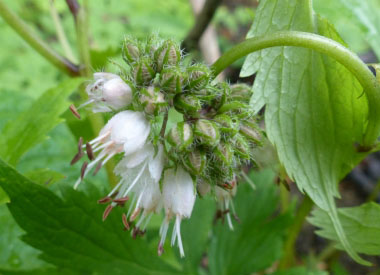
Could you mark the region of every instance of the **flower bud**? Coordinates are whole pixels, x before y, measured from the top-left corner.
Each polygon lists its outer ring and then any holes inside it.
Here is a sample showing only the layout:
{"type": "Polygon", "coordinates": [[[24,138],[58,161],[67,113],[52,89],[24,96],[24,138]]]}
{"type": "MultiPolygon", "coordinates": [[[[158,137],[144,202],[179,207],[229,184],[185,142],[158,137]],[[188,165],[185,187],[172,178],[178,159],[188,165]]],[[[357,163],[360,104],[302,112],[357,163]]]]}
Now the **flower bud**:
{"type": "Polygon", "coordinates": [[[153,65],[151,60],[148,58],[141,58],[134,68],[133,69],[134,76],[135,80],[138,85],[144,85],[148,84],[152,81],[156,74],[155,70],[153,69],[153,65]]]}
{"type": "Polygon", "coordinates": [[[181,93],[182,91],[183,74],[180,69],[179,67],[170,67],[172,68],[167,68],[163,69],[160,75],[160,84],[163,90],[169,93],[181,93]]]}
{"type": "Polygon", "coordinates": [[[244,136],[249,140],[255,144],[259,146],[263,145],[262,144],[262,130],[257,126],[255,122],[251,121],[245,121],[240,123],[240,133],[244,136]]]}
{"type": "Polygon", "coordinates": [[[246,160],[250,160],[251,158],[251,149],[248,142],[247,141],[242,135],[239,134],[235,136],[234,149],[235,154],[241,158],[246,160]]]}
{"type": "Polygon", "coordinates": [[[211,188],[211,185],[205,181],[203,180],[198,180],[197,186],[195,187],[197,187],[197,191],[200,197],[202,197],[206,195],[206,194],[210,192],[211,188]]]}
{"type": "Polygon", "coordinates": [[[196,122],[195,126],[194,131],[195,134],[202,144],[205,144],[210,146],[214,146],[218,144],[220,139],[220,134],[217,124],[209,120],[204,119],[200,119],[196,122]]]}
{"type": "Polygon", "coordinates": [[[183,158],[183,163],[185,167],[190,173],[194,175],[198,175],[202,174],[205,168],[206,162],[206,157],[205,153],[197,149],[186,154],[183,158]]]}
{"type": "Polygon", "coordinates": [[[231,147],[232,146],[228,144],[223,142],[221,142],[214,148],[213,153],[219,161],[221,161],[224,165],[228,166],[232,163],[233,157],[233,151],[231,147]]]}
{"type": "Polygon", "coordinates": [[[161,72],[164,67],[167,66],[174,66],[178,64],[180,60],[181,56],[181,54],[179,46],[174,42],[170,40],[164,42],[164,44],[155,51],[154,58],[156,62],[157,66],[157,72],[161,72]]]}
{"type": "Polygon", "coordinates": [[[193,141],[193,132],[189,124],[184,122],[180,122],[176,124],[176,125],[172,127],[167,137],[167,141],[174,147],[178,150],[181,151],[186,149],[190,146],[193,141]]]}
{"type": "Polygon", "coordinates": [[[249,106],[245,104],[238,101],[233,101],[226,103],[222,106],[219,108],[218,113],[226,113],[228,112],[239,113],[244,110],[248,108],[249,108],[249,106]]]}
{"type": "Polygon", "coordinates": [[[125,38],[124,43],[122,49],[122,54],[123,58],[127,63],[131,64],[135,62],[139,59],[140,53],[139,46],[138,48],[138,43],[134,40],[130,38],[125,38]]]}
{"type": "Polygon", "coordinates": [[[218,123],[220,131],[224,133],[229,133],[227,134],[235,135],[238,131],[238,124],[235,119],[231,119],[231,117],[227,115],[223,114],[219,114],[213,118],[214,121],[218,123]]]}
{"type": "Polygon", "coordinates": [[[154,114],[156,115],[165,108],[167,104],[166,103],[164,95],[160,90],[158,87],[149,86],[146,90],[144,87],[141,91],[140,102],[144,108],[144,111],[148,114],[152,115],[154,114]]]}
{"type": "Polygon", "coordinates": [[[202,89],[207,85],[210,79],[210,69],[206,65],[199,64],[195,65],[194,65],[187,68],[187,72],[189,76],[188,85],[191,89],[201,90],[202,89]]]}
{"type": "Polygon", "coordinates": [[[184,114],[195,115],[199,114],[198,113],[201,109],[202,108],[200,100],[194,95],[177,94],[174,99],[174,106],[177,111],[184,114]]]}
{"type": "Polygon", "coordinates": [[[249,103],[251,97],[253,93],[253,91],[251,87],[245,84],[241,84],[236,84],[231,86],[231,99],[233,100],[240,101],[245,103],[249,103]]]}

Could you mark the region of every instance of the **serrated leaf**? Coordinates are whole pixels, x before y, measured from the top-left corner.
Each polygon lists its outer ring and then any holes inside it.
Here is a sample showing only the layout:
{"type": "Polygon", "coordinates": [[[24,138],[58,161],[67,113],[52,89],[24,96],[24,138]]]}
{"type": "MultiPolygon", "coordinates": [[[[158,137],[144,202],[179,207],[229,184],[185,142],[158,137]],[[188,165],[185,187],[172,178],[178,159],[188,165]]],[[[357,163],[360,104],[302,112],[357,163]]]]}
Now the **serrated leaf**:
{"type": "MultiPolygon", "coordinates": [[[[265,117],[266,127],[269,139],[276,147],[280,159],[289,174],[296,182],[300,190],[306,192],[318,206],[329,212],[330,217],[347,252],[357,261],[363,264],[369,264],[359,257],[349,243],[337,215],[334,197],[339,197],[337,186],[339,179],[353,167],[362,156],[355,152],[355,143],[360,143],[366,123],[367,115],[367,103],[360,84],[348,70],[333,59],[310,50],[293,47],[278,47],[250,55],[246,60],[242,74],[246,76],[258,72],[253,88],[255,92],[250,103],[256,111],[266,105],[265,117]]],[[[325,21],[314,17],[310,1],[304,0],[289,0],[285,1],[267,0],[261,2],[251,30],[249,36],[260,35],[278,30],[293,30],[314,31],[342,43],[341,39],[332,26],[325,21]]]]}
{"type": "MultiPolygon", "coordinates": [[[[357,207],[343,208],[338,209],[338,213],[343,226],[346,230],[347,236],[354,249],[359,252],[370,255],[380,255],[380,205],[372,202],[361,205],[357,207]]],[[[336,233],[327,213],[320,209],[316,209],[312,212],[312,216],[307,220],[314,225],[320,228],[317,232],[317,234],[323,237],[339,243],[340,241],[336,234],[336,233]]],[[[342,250],[342,245],[340,244],[337,247],[342,250]]]]}
{"type": "Polygon", "coordinates": [[[239,185],[237,196],[234,200],[237,214],[242,223],[234,225],[234,231],[230,230],[227,224],[218,224],[215,229],[211,242],[209,256],[209,263],[211,274],[251,274],[263,270],[271,265],[282,256],[283,238],[291,219],[289,215],[282,215],[275,218],[271,218],[276,210],[278,203],[277,187],[274,183],[274,175],[272,171],[266,170],[251,177],[257,188],[254,192],[248,184],[239,185]]]}
{"type": "Polygon", "coordinates": [[[67,98],[78,86],[83,80],[78,78],[66,80],[56,87],[48,90],[38,99],[33,103],[29,109],[19,114],[17,118],[7,123],[1,133],[0,140],[0,156],[7,162],[14,165],[18,162],[22,155],[26,153],[31,148],[46,138],[46,134],[62,120],[59,116],[68,108],[69,104],[67,98]]]}
{"type": "Polygon", "coordinates": [[[92,190],[90,198],[82,193],[73,190],[69,187],[62,187],[63,199],[57,196],[46,188],[31,182],[0,160],[0,184],[12,200],[8,207],[17,223],[27,232],[22,239],[30,245],[42,251],[41,258],[46,261],[59,267],[83,273],[118,274],[123,274],[127,272],[131,274],[175,274],[179,273],[157,257],[156,252],[149,249],[147,243],[140,239],[134,241],[128,232],[122,231],[121,214],[121,209],[116,209],[103,224],[101,219],[103,210],[102,206],[96,204],[96,200],[102,196],[97,189],[92,190]]]}

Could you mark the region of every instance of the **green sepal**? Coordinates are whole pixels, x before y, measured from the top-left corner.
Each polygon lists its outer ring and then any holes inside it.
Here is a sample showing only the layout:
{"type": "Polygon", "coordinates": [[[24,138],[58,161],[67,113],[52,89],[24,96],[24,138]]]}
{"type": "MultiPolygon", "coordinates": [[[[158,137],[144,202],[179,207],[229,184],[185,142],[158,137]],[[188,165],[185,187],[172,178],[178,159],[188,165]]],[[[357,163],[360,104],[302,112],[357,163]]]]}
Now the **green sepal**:
{"type": "Polygon", "coordinates": [[[215,146],[219,143],[220,139],[220,132],[216,123],[209,120],[204,119],[200,119],[195,123],[194,132],[195,136],[197,137],[201,144],[204,144],[210,146],[215,146]]]}

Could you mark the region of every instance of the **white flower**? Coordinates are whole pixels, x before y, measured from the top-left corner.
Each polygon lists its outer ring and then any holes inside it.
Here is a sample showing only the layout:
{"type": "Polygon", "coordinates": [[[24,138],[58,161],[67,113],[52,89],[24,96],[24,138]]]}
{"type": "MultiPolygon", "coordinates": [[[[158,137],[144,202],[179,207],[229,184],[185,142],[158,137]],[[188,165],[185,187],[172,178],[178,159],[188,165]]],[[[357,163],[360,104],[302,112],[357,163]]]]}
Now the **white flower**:
{"type": "Polygon", "coordinates": [[[108,112],[121,109],[128,106],[132,101],[132,91],[131,87],[122,80],[119,76],[115,74],[102,72],[97,72],[99,73],[94,73],[94,82],[90,84],[86,87],[86,91],[90,99],[79,107],[80,108],[87,105],[91,103],[95,103],[93,108],[93,112],[108,112]]]}
{"type": "Polygon", "coordinates": [[[81,176],[77,181],[74,188],[77,188],[81,181],[96,164],[98,164],[95,173],[111,158],[116,154],[124,152],[126,156],[131,155],[141,149],[145,145],[150,132],[150,124],[145,118],[144,114],[140,112],[129,111],[127,110],[117,114],[110,119],[100,132],[98,137],[94,139],[85,145],[87,152],[87,154],[92,161],[87,165],[86,161],[82,167],[81,176]],[[98,151],[101,151],[95,159],[92,154],[98,151]]]}
{"type": "Polygon", "coordinates": [[[163,200],[166,216],[161,226],[160,231],[161,239],[158,248],[159,255],[161,255],[163,251],[163,247],[167,233],[170,219],[174,216],[176,217],[172,235],[171,243],[172,247],[178,238],[178,246],[182,258],[184,256],[184,252],[180,232],[180,223],[183,218],[190,218],[196,198],[193,181],[191,177],[181,166],[176,169],[170,169],[165,172],[163,184],[163,200]]]}
{"type": "Polygon", "coordinates": [[[237,218],[232,199],[236,194],[237,190],[237,186],[238,185],[234,184],[232,189],[228,190],[226,190],[218,186],[214,186],[215,195],[217,202],[218,202],[222,217],[224,215],[228,216],[227,217],[227,221],[230,228],[232,230],[234,229],[232,224],[230,212],[230,207],[235,218],[237,218]]]}

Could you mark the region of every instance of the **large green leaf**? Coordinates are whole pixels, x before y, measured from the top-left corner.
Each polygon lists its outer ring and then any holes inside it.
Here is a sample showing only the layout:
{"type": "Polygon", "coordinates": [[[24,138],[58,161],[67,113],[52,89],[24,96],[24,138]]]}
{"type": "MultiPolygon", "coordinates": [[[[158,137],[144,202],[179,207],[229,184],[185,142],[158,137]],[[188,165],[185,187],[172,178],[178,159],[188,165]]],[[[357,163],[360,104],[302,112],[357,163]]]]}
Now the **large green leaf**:
{"type": "Polygon", "coordinates": [[[103,224],[101,218],[104,208],[96,204],[96,200],[102,196],[97,189],[90,190],[91,195],[87,196],[68,187],[62,188],[63,200],[47,189],[31,182],[3,162],[0,162],[0,184],[10,197],[11,202],[8,206],[15,220],[27,233],[22,237],[25,242],[42,251],[41,259],[60,267],[84,273],[117,274],[167,274],[178,273],[157,257],[156,250],[149,249],[147,243],[142,240],[133,240],[130,235],[122,230],[121,215],[121,209],[116,209],[103,224]]]}
{"type": "Polygon", "coordinates": [[[6,161],[13,165],[17,163],[23,154],[24,154],[31,148],[45,139],[46,139],[46,134],[62,120],[59,116],[68,108],[69,104],[67,98],[78,86],[84,79],[70,79],[63,82],[58,86],[45,92],[42,96],[33,103],[30,108],[18,115],[17,118],[7,123],[1,133],[0,140],[0,156],[6,161]]]}
{"type": "MultiPolygon", "coordinates": [[[[351,244],[352,244],[356,251],[370,255],[380,255],[380,205],[375,203],[367,203],[357,207],[344,208],[338,209],[338,213],[343,226],[346,230],[347,236],[351,244]]],[[[317,232],[319,235],[328,239],[338,242],[338,248],[342,250],[342,246],[327,213],[320,209],[315,209],[312,214],[312,216],[308,220],[314,225],[320,228],[317,232]]]]}
{"type": "Polygon", "coordinates": [[[291,221],[290,215],[282,215],[271,219],[278,205],[278,199],[277,188],[274,182],[274,175],[272,171],[266,170],[251,177],[258,189],[254,190],[247,184],[239,186],[237,195],[234,200],[237,214],[241,220],[241,224],[235,224],[233,232],[228,228],[227,224],[218,224],[213,235],[209,255],[209,262],[211,274],[251,274],[263,270],[271,265],[282,256],[283,238],[291,221]]]}
{"type": "Polygon", "coordinates": [[[290,269],[276,272],[271,274],[272,275],[326,275],[329,273],[325,271],[315,270],[310,270],[306,267],[297,267],[290,269]]]}
{"type": "MultiPolygon", "coordinates": [[[[346,237],[337,214],[334,197],[339,197],[337,182],[349,169],[355,165],[361,156],[355,150],[354,143],[360,143],[367,118],[367,104],[365,96],[362,96],[362,89],[358,82],[348,70],[332,59],[310,50],[293,47],[278,47],[250,55],[246,60],[242,72],[242,77],[258,72],[254,85],[255,93],[251,101],[252,106],[257,110],[266,105],[265,117],[266,127],[269,139],[276,147],[280,160],[284,165],[288,173],[296,182],[300,190],[306,192],[317,205],[328,212],[338,235],[348,253],[357,261],[363,264],[369,264],[359,257],[351,246],[346,237]]],[[[286,29],[316,32],[342,43],[340,38],[331,25],[324,21],[314,17],[310,0],[289,0],[283,1],[267,0],[260,3],[249,37],[286,29]]]]}

